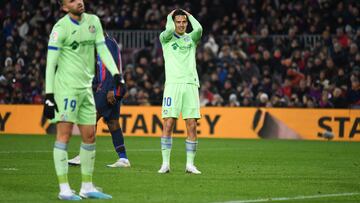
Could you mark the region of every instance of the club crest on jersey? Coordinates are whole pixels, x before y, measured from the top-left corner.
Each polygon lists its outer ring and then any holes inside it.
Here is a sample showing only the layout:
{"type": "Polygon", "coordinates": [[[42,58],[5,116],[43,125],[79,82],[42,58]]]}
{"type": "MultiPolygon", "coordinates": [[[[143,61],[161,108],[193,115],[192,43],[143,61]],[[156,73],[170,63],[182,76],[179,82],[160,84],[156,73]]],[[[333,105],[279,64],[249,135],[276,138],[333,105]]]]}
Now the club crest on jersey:
{"type": "Polygon", "coordinates": [[[96,31],[96,29],[94,25],[90,25],[89,28],[89,32],[91,33],[95,33],[96,31]]]}
{"type": "Polygon", "coordinates": [[[184,39],[185,42],[190,42],[190,37],[189,36],[185,36],[184,39]]]}

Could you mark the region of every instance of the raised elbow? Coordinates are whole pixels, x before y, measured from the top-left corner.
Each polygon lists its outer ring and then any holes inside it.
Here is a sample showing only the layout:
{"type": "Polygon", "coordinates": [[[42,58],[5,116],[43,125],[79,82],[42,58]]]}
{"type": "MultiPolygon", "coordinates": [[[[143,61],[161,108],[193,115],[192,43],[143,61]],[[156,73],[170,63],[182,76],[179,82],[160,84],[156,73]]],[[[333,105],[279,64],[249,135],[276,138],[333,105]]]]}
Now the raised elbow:
{"type": "Polygon", "coordinates": [[[196,28],[195,32],[198,32],[196,33],[202,34],[203,30],[202,26],[200,24],[199,27],[196,28]]]}

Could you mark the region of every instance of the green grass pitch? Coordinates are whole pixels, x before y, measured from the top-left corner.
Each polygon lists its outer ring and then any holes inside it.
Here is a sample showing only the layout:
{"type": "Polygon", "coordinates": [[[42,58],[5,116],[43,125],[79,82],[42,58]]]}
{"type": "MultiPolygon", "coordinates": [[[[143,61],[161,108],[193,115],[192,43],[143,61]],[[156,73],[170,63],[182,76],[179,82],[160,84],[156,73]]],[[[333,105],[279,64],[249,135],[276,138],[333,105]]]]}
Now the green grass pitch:
{"type": "MultiPolygon", "coordinates": [[[[360,142],[354,142],[267,140],[206,139],[199,139],[198,153],[195,162],[198,168],[202,171],[203,175],[193,175],[185,174],[185,149],[184,138],[174,138],[171,159],[171,174],[156,174],[161,164],[160,138],[132,137],[125,137],[128,154],[132,167],[127,169],[117,168],[107,168],[106,164],[112,163],[118,158],[114,152],[110,137],[97,137],[97,153],[94,178],[94,183],[113,196],[112,200],[103,202],[120,202],[124,203],[143,202],[177,202],[181,203],[190,202],[198,203],[225,202],[229,201],[240,202],[264,202],[284,197],[281,202],[360,202],[360,142]],[[332,197],[327,194],[338,194],[332,197]],[[309,199],[303,198],[298,196],[308,197],[309,199]]],[[[0,202],[52,202],[57,201],[58,186],[52,159],[52,151],[54,140],[54,136],[46,136],[0,135],[0,202]]],[[[79,192],[81,180],[79,167],[69,167],[69,180],[72,188],[79,192]]],[[[80,138],[74,135],[69,146],[69,158],[77,154],[79,150],[80,138]]],[[[86,200],[86,202],[102,202],[94,200],[86,200]]]]}

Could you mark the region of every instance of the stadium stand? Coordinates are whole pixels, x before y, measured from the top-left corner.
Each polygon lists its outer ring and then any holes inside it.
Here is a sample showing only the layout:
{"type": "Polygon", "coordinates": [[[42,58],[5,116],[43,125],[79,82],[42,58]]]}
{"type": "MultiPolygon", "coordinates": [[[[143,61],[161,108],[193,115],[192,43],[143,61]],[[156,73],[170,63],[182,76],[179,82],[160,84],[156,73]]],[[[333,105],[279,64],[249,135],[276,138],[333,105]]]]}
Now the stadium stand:
{"type": "MultiPolygon", "coordinates": [[[[185,1],[146,0],[140,1],[121,0],[98,1],[90,0],[86,2],[88,12],[101,16],[106,28],[110,30],[140,32],[135,30],[152,30],[156,33],[163,29],[168,12],[175,7],[185,8],[198,18],[204,28],[204,40],[199,46],[197,54],[198,71],[201,81],[201,106],[255,106],[278,107],[339,108],[360,108],[360,87],[359,83],[360,65],[360,2],[348,0],[343,1],[315,0],[294,1],[267,0],[263,1],[247,0],[231,0],[215,1],[203,0],[195,2],[185,1]]],[[[0,103],[9,104],[39,104],[43,102],[44,90],[44,79],[46,60],[47,42],[51,27],[63,14],[54,0],[6,0],[0,2],[0,20],[2,28],[0,34],[0,103]]],[[[160,43],[156,40],[146,40],[144,47],[124,50],[125,76],[129,91],[129,97],[123,102],[128,105],[161,105],[164,76],[164,66],[160,43]]]]}

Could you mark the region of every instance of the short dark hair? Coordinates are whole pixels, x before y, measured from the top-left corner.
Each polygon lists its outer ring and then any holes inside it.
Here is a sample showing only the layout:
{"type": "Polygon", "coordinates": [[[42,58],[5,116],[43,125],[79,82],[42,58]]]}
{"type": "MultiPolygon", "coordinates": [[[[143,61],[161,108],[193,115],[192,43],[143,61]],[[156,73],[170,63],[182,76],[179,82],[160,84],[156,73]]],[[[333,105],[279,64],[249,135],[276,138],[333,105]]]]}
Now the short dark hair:
{"type": "Polygon", "coordinates": [[[57,1],[59,6],[62,6],[63,5],[63,1],[65,0],[59,0],[57,1]]]}
{"type": "Polygon", "coordinates": [[[173,21],[175,18],[175,16],[182,15],[184,15],[188,17],[184,11],[180,9],[176,9],[172,16],[173,21]]]}

